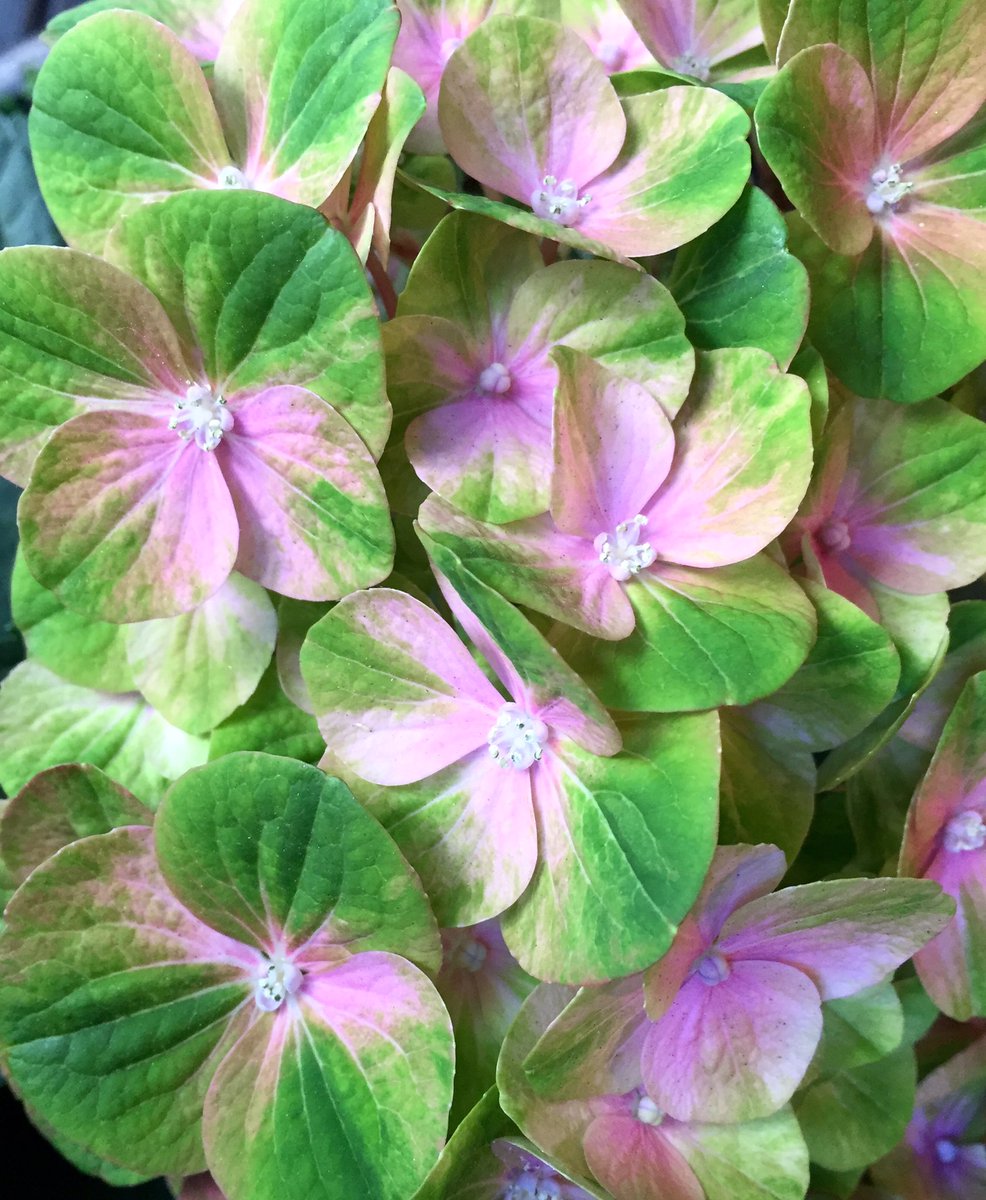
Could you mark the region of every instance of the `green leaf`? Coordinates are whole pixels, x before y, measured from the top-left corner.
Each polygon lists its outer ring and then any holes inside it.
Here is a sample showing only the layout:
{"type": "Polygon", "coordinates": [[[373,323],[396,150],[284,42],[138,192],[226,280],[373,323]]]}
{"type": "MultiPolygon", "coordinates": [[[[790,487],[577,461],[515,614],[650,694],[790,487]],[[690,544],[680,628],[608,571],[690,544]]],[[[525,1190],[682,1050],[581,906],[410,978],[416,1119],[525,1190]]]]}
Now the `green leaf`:
{"type": "Polygon", "coordinates": [[[672,712],[748,703],[774,691],[805,661],[814,637],[814,610],[797,583],[763,553],[736,565],[708,569],[663,567],[660,574],[642,571],[626,591],[636,614],[636,629],[626,640],[605,643],[573,630],[555,629],[555,645],[606,704],[629,711],[672,712]]]}
{"type": "Polygon", "coordinates": [[[667,286],[685,314],[689,339],[699,349],[747,346],[759,347],[771,353],[782,369],[787,368],[803,338],[808,318],[808,283],[806,269],[786,250],[787,228],[775,205],[757,187],[749,187],[734,207],[708,231],[677,252],[667,286]]]}
{"type": "Polygon", "coordinates": [[[71,683],[108,692],[126,692],[136,690],[132,671],[127,658],[127,632],[125,627],[83,616],[64,607],[56,595],[37,582],[28,570],[22,553],[18,553],[14,563],[11,585],[11,608],[14,622],[21,631],[31,658],[71,683]]]}
{"type": "Polygon", "coordinates": [[[251,982],[235,956],[219,962],[225,942],[172,901],[155,863],[151,829],[125,828],[74,843],[34,872],[7,907],[2,946],[6,972],[0,987],[0,1032],[5,1048],[5,1066],[20,1096],[62,1135],[95,1154],[137,1172],[187,1174],[205,1169],[201,1129],[202,1106],[223,1036],[245,1028],[251,982]]]}
{"type": "Polygon", "coordinates": [[[895,1051],[902,1043],[904,1028],[903,1008],[893,985],[887,982],[873,986],[846,998],[828,1001],[823,1008],[823,1036],[806,1078],[806,1083],[876,1061],[895,1051]]]}
{"type": "Polygon", "coordinates": [[[725,708],[720,711],[722,751],[722,777],[720,789],[719,844],[773,844],[782,849],[789,863],[794,860],[806,836],[814,812],[815,767],[812,755],[804,746],[780,736],[758,719],[758,704],[747,708],[725,708]]]}
{"type": "Polygon", "coordinates": [[[39,664],[27,661],[14,669],[3,683],[0,696],[0,785],[9,795],[19,790],[32,776],[50,767],[73,762],[88,763],[98,767],[145,802],[154,805],[173,778],[205,760],[207,743],[171,726],[135,694],[114,696],[79,687],[61,680],[39,664]]]}
{"type": "Polygon", "coordinates": [[[913,1051],[904,1046],[894,1052],[873,1062],[819,1078],[794,1097],[793,1105],[813,1161],[830,1170],[843,1171],[865,1166],[890,1151],[904,1135],[913,1111],[916,1081],[916,1068],[913,1051]]]}
{"type": "Polygon", "coordinates": [[[893,699],[900,675],[900,659],[889,634],[853,603],[819,585],[804,580],[804,588],[815,608],[818,622],[816,640],[805,662],[786,684],[756,706],[756,717],[775,732],[813,751],[826,750],[846,742],[870,724],[893,699]]]}
{"type": "Polygon", "coordinates": [[[540,771],[535,786],[540,854],[533,878],[519,901],[503,915],[501,925],[508,946],[527,971],[539,978],[569,983],[600,982],[645,969],[664,954],[701,886],[714,849],[717,805],[717,723],[712,713],[689,716],[629,717],[622,722],[623,751],[610,759],[591,755],[570,743],[559,750],[560,768],[555,779],[540,771]],[[664,848],[675,846],[673,862],[664,848]]]}
{"type": "Polygon", "coordinates": [[[495,1157],[490,1147],[493,1139],[510,1136],[516,1132],[515,1124],[500,1109],[498,1090],[492,1086],[482,1097],[457,1127],[442,1151],[438,1161],[412,1200],[465,1200],[468,1196],[476,1200],[493,1200],[501,1191],[503,1163],[495,1157]]]}
{"type": "Polygon", "coordinates": [[[126,626],[127,653],[135,681],[142,694],[171,724],[192,734],[205,735],[251,697],[272,658],[277,631],[277,620],[273,605],[263,587],[234,572],[223,586],[198,608],[180,616],[126,626]]]}
{"type": "Polygon", "coordinates": [[[892,637],[901,660],[901,675],[894,698],[885,710],[861,732],[829,753],[819,769],[818,790],[826,790],[838,786],[872,758],[899,729],[940,667],[948,644],[947,618],[949,609],[948,600],[944,594],[925,596],[907,596],[876,585],[870,585],[880,607],[882,623],[892,637]]]}
{"type": "Polygon", "coordinates": [[[238,751],[262,751],[317,764],[325,752],[325,743],[320,734],[314,717],[297,707],[282,690],[275,665],[271,664],[251,698],[213,730],[209,743],[209,760],[238,751]]]}
{"type": "Polygon", "coordinates": [[[65,846],[80,839],[129,825],[151,825],[153,812],[96,767],[72,764],[53,768],[38,774],[5,806],[0,817],[0,858],[16,886],[22,884],[32,870],[65,846]]]}
{"type": "Polygon", "coordinates": [[[52,50],[35,83],[30,124],[32,150],[42,192],[61,233],[78,248],[101,255],[115,223],[153,201],[188,188],[215,187],[220,171],[232,162],[206,81],[195,58],[167,28],[139,13],[112,11],[98,14],[64,35],[52,50]]]}
{"type": "Polygon", "coordinates": [[[177,898],[204,922],[243,943],[264,947],[272,943],[296,948],[315,936],[327,918],[332,935],[343,937],[350,954],[374,949],[398,952],[432,970],[439,966],[441,951],[433,918],[418,881],[381,827],[354,799],[343,783],[306,764],[265,754],[239,752],[187,773],[168,790],[155,823],[156,849],[164,877],[177,898]]]}
{"type": "Polygon", "coordinates": [[[207,375],[228,393],[276,384],[301,386],[319,395],[347,419],[375,456],[385,445],[391,414],[385,394],[379,324],[364,270],[348,241],[315,211],[255,192],[182,194],[162,205],[143,208],[116,231],[106,254],[124,270],[144,282],[159,299],[193,362],[201,356],[207,375]]]}

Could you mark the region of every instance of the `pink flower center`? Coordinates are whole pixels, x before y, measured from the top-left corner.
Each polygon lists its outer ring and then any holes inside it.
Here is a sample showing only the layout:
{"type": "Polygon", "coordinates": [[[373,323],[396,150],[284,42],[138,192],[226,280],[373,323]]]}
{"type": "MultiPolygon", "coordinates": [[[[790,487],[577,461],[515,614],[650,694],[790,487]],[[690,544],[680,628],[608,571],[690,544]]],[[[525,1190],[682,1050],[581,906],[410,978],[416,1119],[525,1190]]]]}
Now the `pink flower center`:
{"type": "Polygon", "coordinates": [[[717,985],[729,978],[731,971],[730,965],[723,955],[715,951],[711,951],[697,959],[691,971],[707,986],[711,987],[717,985]]]}
{"type": "Polygon", "coordinates": [[[638,515],[630,521],[619,523],[613,533],[600,533],[595,539],[593,544],[598,554],[599,562],[606,566],[612,578],[620,582],[625,582],[655,561],[656,555],[650,544],[639,540],[641,531],[647,523],[647,517],[638,515]]]}
{"type": "Polygon", "coordinates": [[[497,361],[484,368],[480,374],[477,383],[480,390],[490,395],[503,395],[509,391],[512,385],[512,378],[506,366],[497,361]]]}
{"type": "Polygon", "coordinates": [[[622,44],[614,40],[603,40],[597,45],[596,56],[610,74],[618,72],[622,69],[627,57],[627,50],[622,44]]]}
{"type": "Polygon", "coordinates": [[[297,992],[303,982],[303,973],[294,963],[279,954],[272,958],[263,960],[255,986],[254,997],[257,1007],[266,1012],[271,1012],[279,1009],[286,999],[297,992]]]}
{"type": "Polygon", "coordinates": [[[526,712],[515,703],[505,703],[488,735],[489,754],[504,769],[526,770],[541,759],[544,746],[549,738],[549,727],[542,721],[526,712]]]}
{"type": "Polygon", "coordinates": [[[544,175],[541,186],[532,193],[530,201],[532,209],[536,215],[562,226],[572,226],[579,220],[585,207],[591,200],[591,196],[587,195],[579,197],[577,185],[570,179],[558,180],[554,175],[544,175]]]}
{"type": "Polygon", "coordinates": [[[898,207],[913,190],[914,184],[902,178],[900,163],[875,168],[870,177],[871,186],[866,195],[866,206],[873,215],[878,215],[887,210],[896,211],[898,207]]]}
{"type": "Polygon", "coordinates": [[[174,429],[183,440],[193,440],[200,449],[207,452],[215,450],[225,434],[233,428],[234,420],[227,408],[225,398],[214,394],[208,386],[192,384],[187,389],[185,398],[175,401],[173,415],[169,422],[169,428],[174,429]]]}
{"type": "Polygon", "coordinates": [[[817,539],[820,545],[825,549],[832,552],[843,552],[851,546],[851,537],[848,526],[843,520],[832,520],[822,525],[817,534],[817,539]]]}
{"type": "Polygon", "coordinates": [[[957,853],[981,849],[986,841],[986,826],[978,812],[970,810],[961,813],[950,819],[945,827],[944,840],[945,849],[951,853],[957,853]]]}

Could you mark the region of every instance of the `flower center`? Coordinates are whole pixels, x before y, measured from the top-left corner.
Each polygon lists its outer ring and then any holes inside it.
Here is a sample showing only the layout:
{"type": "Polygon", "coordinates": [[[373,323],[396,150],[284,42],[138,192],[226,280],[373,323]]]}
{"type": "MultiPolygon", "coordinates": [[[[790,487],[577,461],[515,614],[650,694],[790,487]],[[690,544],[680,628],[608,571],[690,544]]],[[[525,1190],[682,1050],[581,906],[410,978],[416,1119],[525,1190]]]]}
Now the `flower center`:
{"type": "Polygon", "coordinates": [[[665,1114],[648,1095],[643,1094],[636,1103],[634,1115],[638,1121],[651,1126],[658,1126],[663,1122],[665,1114]]]}
{"type": "Polygon", "coordinates": [[[462,45],[463,38],[455,36],[451,36],[444,39],[440,45],[440,54],[443,64],[446,64],[454,52],[462,45]]]}
{"type": "Polygon", "coordinates": [[[618,72],[623,68],[627,55],[627,51],[621,43],[614,40],[603,40],[597,46],[596,55],[609,74],[618,72]]]}
{"type": "Polygon", "coordinates": [[[303,980],[303,974],[295,964],[281,957],[264,961],[255,986],[254,997],[257,1007],[266,1012],[275,1011],[281,1006],[287,997],[297,992],[303,980]]]}
{"type": "Polygon", "coordinates": [[[647,524],[647,517],[638,514],[632,521],[619,523],[613,533],[600,533],[593,542],[601,563],[605,565],[614,579],[621,582],[626,581],[654,562],[657,556],[649,543],[639,541],[641,529],[647,524]]]}
{"type": "Polygon", "coordinates": [[[484,943],[475,938],[470,938],[461,944],[456,952],[454,960],[457,966],[472,973],[479,972],[484,965],[488,956],[488,948],[484,943]]]}
{"type": "Polygon", "coordinates": [[[584,208],[592,199],[588,194],[580,198],[576,184],[570,179],[558,180],[554,175],[545,175],[542,180],[541,186],[532,193],[530,203],[535,214],[562,226],[573,226],[579,219],[584,208]]]}
{"type": "Polygon", "coordinates": [[[950,819],[945,827],[944,844],[947,851],[954,853],[981,849],[986,841],[986,827],[979,813],[970,810],[961,813],[950,819]]]}
{"type": "Polygon", "coordinates": [[[684,53],[674,58],[671,63],[672,69],[679,74],[695,78],[703,82],[709,79],[711,67],[711,60],[706,57],[690,53],[684,53]]]}
{"type": "Polygon", "coordinates": [[[237,167],[230,164],[220,169],[217,178],[218,186],[222,189],[233,190],[249,188],[244,172],[237,167]]]}
{"type": "Polygon", "coordinates": [[[541,759],[544,745],[549,737],[549,730],[545,723],[527,713],[515,703],[505,703],[488,736],[489,754],[503,768],[513,767],[518,770],[525,770],[541,759]]]}
{"type": "Polygon", "coordinates": [[[950,1164],[954,1162],[958,1156],[959,1151],[955,1143],[945,1137],[937,1140],[934,1146],[935,1154],[939,1161],[944,1164],[950,1164]]]}
{"type": "Polygon", "coordinates": [[[529,1168],[524,1170],[508,1183],[502,1194],[503,1200],[560,1200],[563,1194],[561,1184],[554,1172],[548,1175],[537,1169],[529,1168]]]}
{"type": "Polygon", "coordinates": [[[824,524],[818,531],[817,539],[821,546],[832,552],[841,552],[847,550],[851,544],[851,537],[848,526],[843,520],[833,520],[824,524]]]}
{"type": "Polygon", "coordinates": [[[873,171],[870,177],[871,187],[866,196],[866,205],[871,214],[878,215],[888,209],[894,212],[913,189],[914,183],[902,180],[900,164],[892,164],[886,167],[880,167],[873,171]]]}
{"type": "Polygon", "coordinates": [[[512,385],[512,378],[506,366],[499,362],[493,362],[480,373],[478,381],[478,386],[481,391],[490,394],[502,395],[509,391],[512,385]]]}
{"type": "Polygon", "coordinates": [[[731,971],[730,965],[723,955],[715,951],[711,951],[697,959],[692,970],[706,986],[712,987],[717,985],[729,978],[731,971]]]}
{"type": "Polygon", "coordinates": [[[193,440],[202,451],[214,451],[224,437],[233,427],[234,421],[226,406],[225,397],[215,395],[209,387],[193,383],[187,389],[185,399],[175,401],[173,415],[169,422],[169,428],[174,429],[183,440],[193,440]]]}

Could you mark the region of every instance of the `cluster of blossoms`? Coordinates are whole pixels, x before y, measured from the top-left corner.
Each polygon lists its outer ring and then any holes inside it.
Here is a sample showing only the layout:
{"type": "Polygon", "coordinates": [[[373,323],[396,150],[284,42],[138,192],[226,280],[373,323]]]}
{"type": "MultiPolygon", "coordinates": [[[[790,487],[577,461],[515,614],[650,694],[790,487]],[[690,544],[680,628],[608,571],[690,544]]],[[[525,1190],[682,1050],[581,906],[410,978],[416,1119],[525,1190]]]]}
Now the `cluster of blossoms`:
{"type": "Polygon", "coordinates": [[[91,0],[57,18],[33,96],[29,136],[41,195],[67,245],[7,247],[0,256],[0,473],[22,489],[11,607],[28,652],[0,690],[1,886],[0,1068],[38,1128],[78,1167],[120,1186],[163,1175],[185,1200],[652,1200],[984,1200],[986,1192],[986,309],[986,0],[310,0],[91,0]]]}

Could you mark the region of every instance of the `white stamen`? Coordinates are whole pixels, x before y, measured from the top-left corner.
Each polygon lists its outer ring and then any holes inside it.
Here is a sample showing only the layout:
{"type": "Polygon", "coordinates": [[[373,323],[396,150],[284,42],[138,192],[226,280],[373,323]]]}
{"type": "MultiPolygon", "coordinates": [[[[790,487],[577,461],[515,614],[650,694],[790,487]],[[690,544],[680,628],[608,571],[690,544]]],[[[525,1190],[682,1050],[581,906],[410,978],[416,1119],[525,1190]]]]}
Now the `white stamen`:
{"type": "Polygon", "coordinates": [[[647,524],[647,518],[638,514],[632,521],[619,523],[614,533],[600,533],[594,541],[594,547],[598,553],[599,561],[605,565],[615,580],[625,582],[655,561],[656,553],[648,542],[639,542],[641,529],[647,524]]]}
{"type": "Polygon", "coordinates": [[[507,1184],[501,1195],[503,1200],[560,1200],[563,1195],[561,1182],[553,1171],[547,1174],[548,1168],[541,1169],[532,1167],[524,1170],[507,1184]]]}
{"type": "Polygon", "coordinates": [[[532,193],[530,201],[532,209],[536,215],[565,227],[573,225],[579,220],[583,209],[591,202],[591,196],[587,195],[580,198],[576,184],[570,179],[559,180],[553,175],[543,176],[542,185],[532,193]]]}
{"type": "Polygon", "coordinates": [[[832,520],[825,523],[818,531],[817,539],[821,546],[832,552],[843,552],[851,546],[851,537],[847,523],[840,520],[832,520]]]}
{"type": "Polygon", "coordinates": [[[234,165],[227,165],[218,172],[217,181],[220,188],[228,190],[235,190],[249,188],[244,172],[234,165]]]}
{"type": "Polygon", "coordinates": [[[696,960],[693,966],[692,970],[706,986],[712,987],[717,985],[729,978],[731,971],[730,965],[723,955],[715,951],[711,951],[696,960]]]}
{"type": "Polygon", "coordinates": [[[503,768],[513,767],[518,770],[525,770],[541,759],[544,745],[549,738],[549,730],[545,723],[529,714],[514,703],[505,703],[488,736],[489,754],[503,768]]]}
{"type": "Polygon", "coordinates": [[[492,363],[481,371],[478,381],[478,385],[481,391],[491,394],[503,395],[512,387],[512,379],[506,366],[498,361],[492,363]]]}
{"type": "Polygon", "coordinates": [[[227,410],[225,397],[215,395],[209,387],[192,383],[188,388],[184,399],[175,401],[174,414],[169,422],[169,428],[174,429],[183,440],[193,440],[202,451],[215,451],[224,435],[230,432],[234,424],[233,415],[227,410]]]}
{"type": "Polygon", "coordinates": [[[663,1122],[665,1114],[656,1104],[650,1096],[643,1094],[637,1102],[634,1113],[635,1118],[642,1123],[653,1126],[658,1126],[663,1122]]]}
{"type": "Polygon", "coordinates": [[[872,186],[866,197],[866,206],[873,215],[879,215],[887,209],[894,211],[913,189],[914,183],[902,180],[900,164],[892,164],[873,171],[870,178],[872,186]]]}
{"type": "Polygon", "coordinates": [[[458,947],[453,960],[457,966],[472,973],[480,971],[484,965],[488,956],[488,947],[477,938],[469,938],[458,947]]]}
{"type": "Polygon", "coordinates": [[[672,69],[679,74],[695,78],[704,82],[710,78],[711,62],[709,58],[691,53],[685,53],[673,59],[670,65],[672,69]]]}
{"type": "Polygon", "coordinates": [[[296,992],[300,986],[303,978],[301,970],[294,963],[278,957],[273,960],[265,961],[257,980],[253,997],[258,1007],[266,1012],[272,1012],[279,1008],[288,997],[296,992]]]}
{"type": "Polygon", "coordinates": [[[981,849],[986,842],[986,825],[978,812],[967,810],[950,819],[945,827],[944,838],[945,850],[954,853],[981,849]]]}

